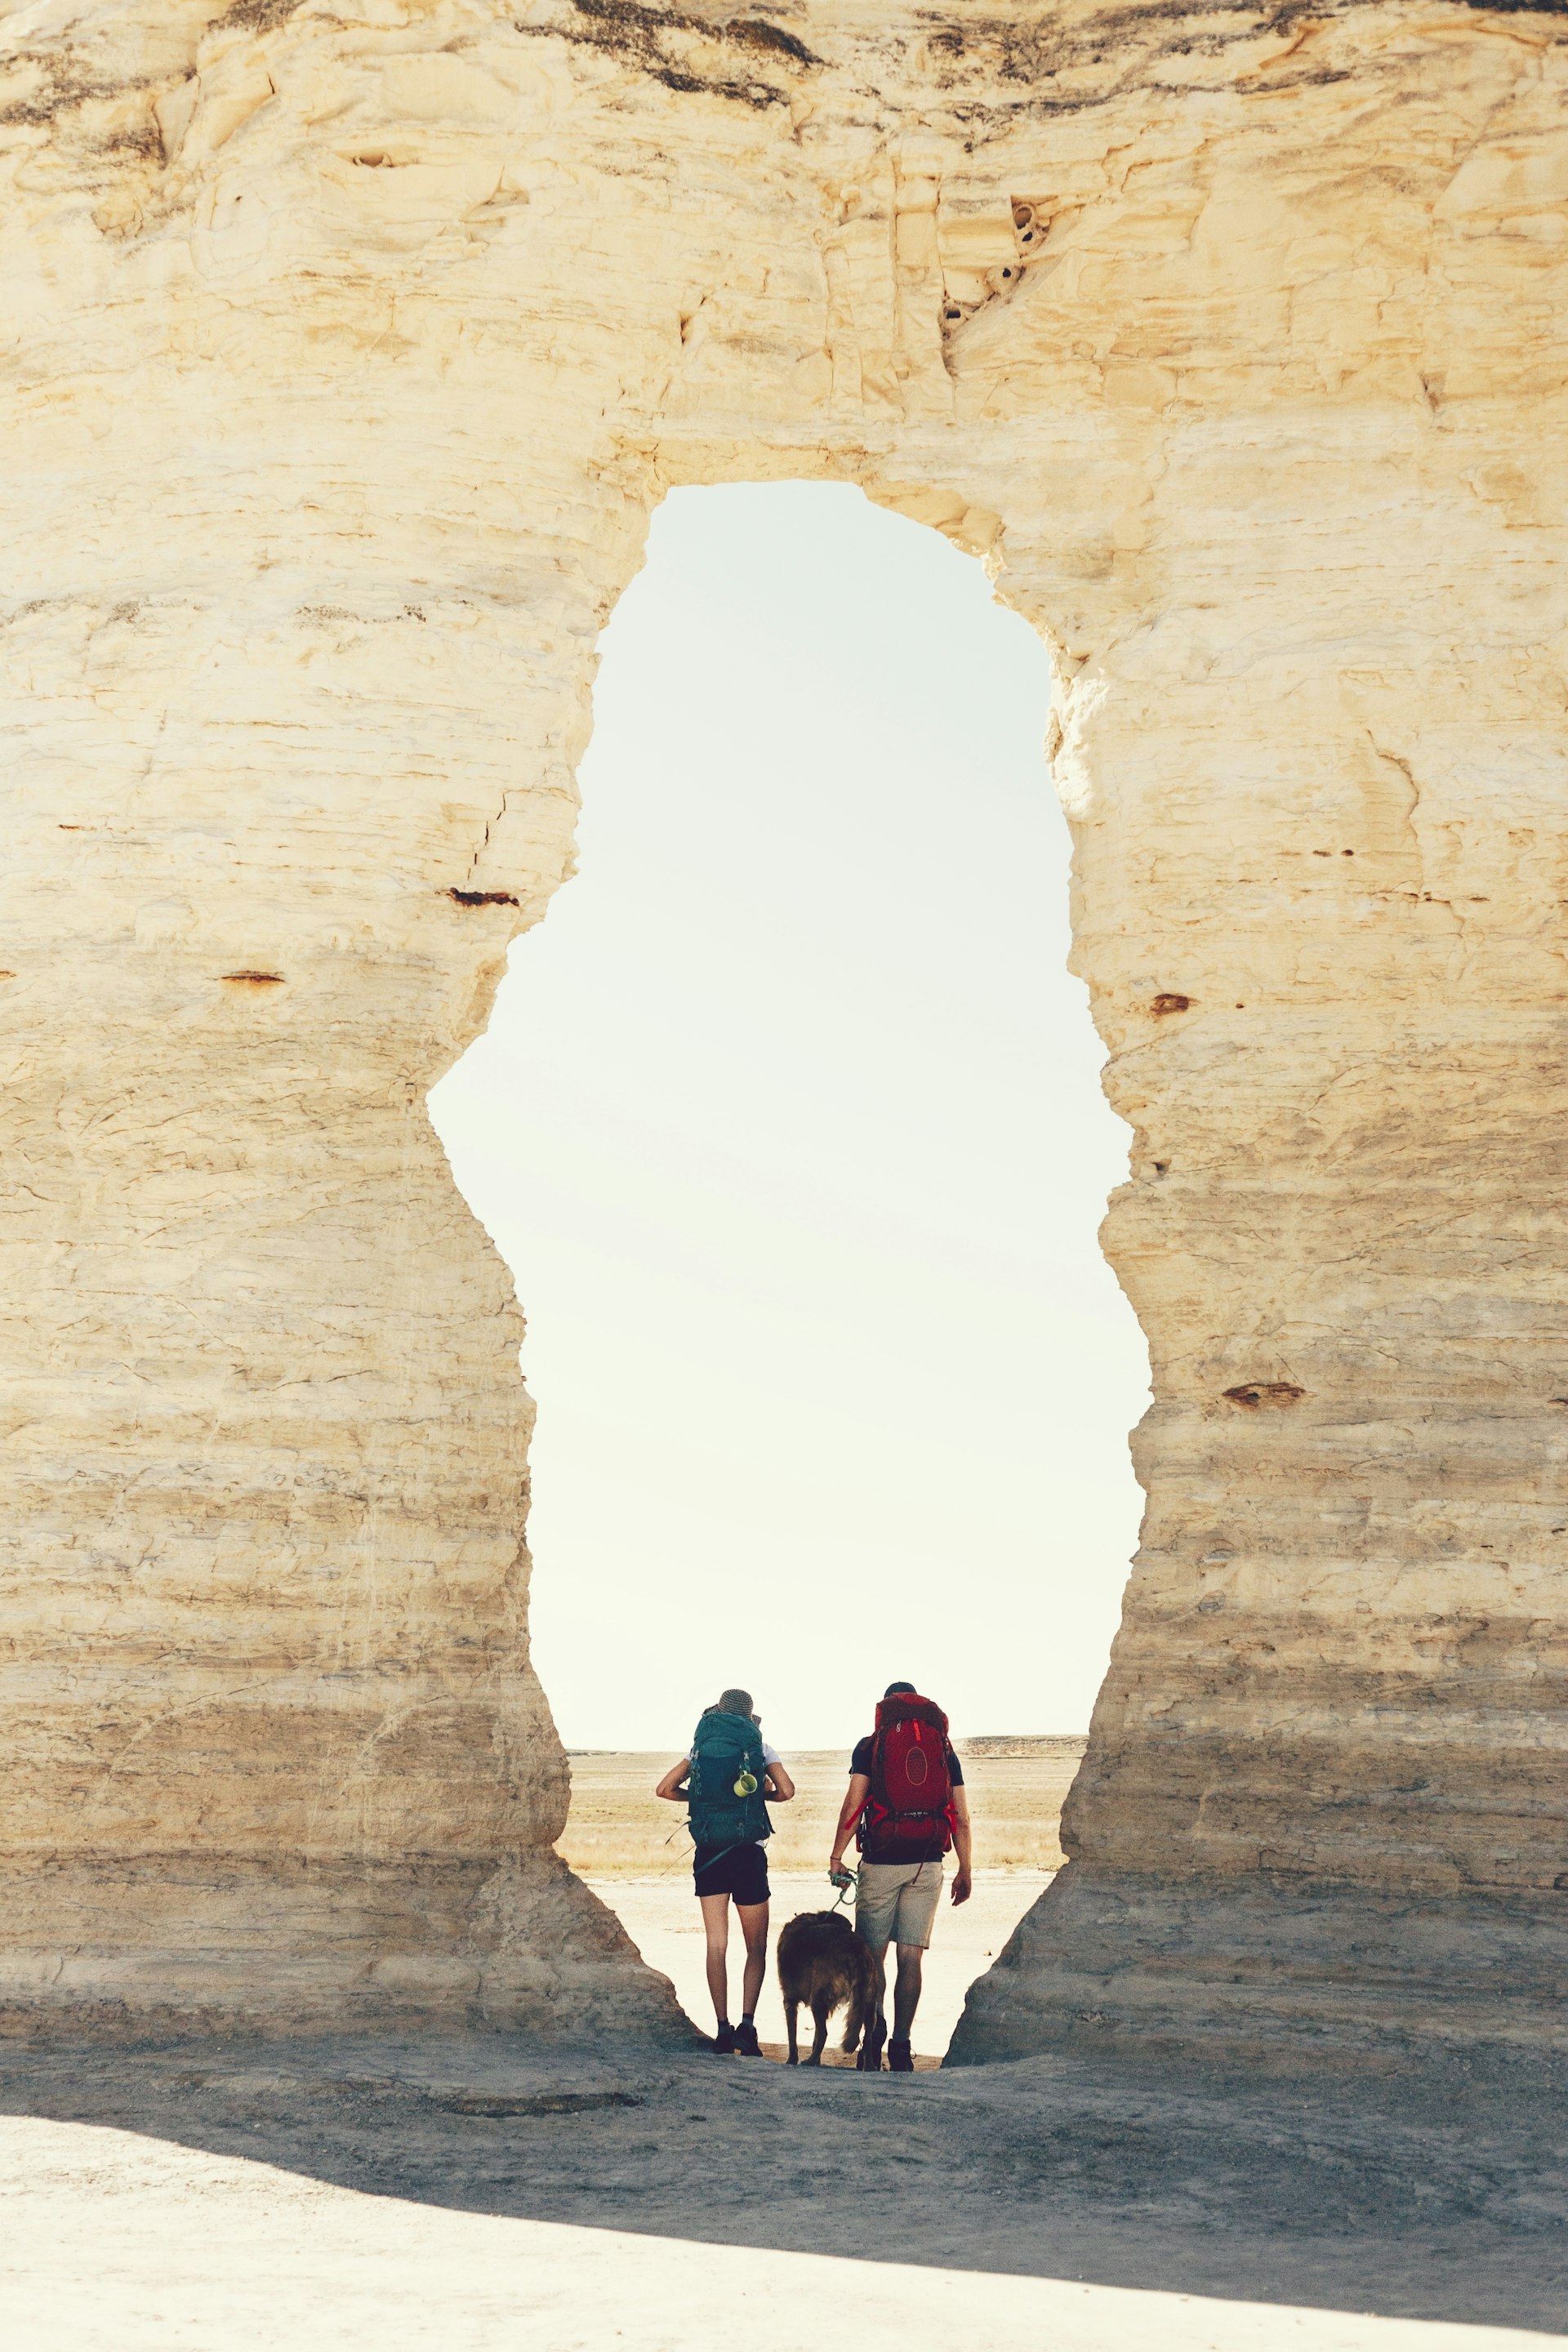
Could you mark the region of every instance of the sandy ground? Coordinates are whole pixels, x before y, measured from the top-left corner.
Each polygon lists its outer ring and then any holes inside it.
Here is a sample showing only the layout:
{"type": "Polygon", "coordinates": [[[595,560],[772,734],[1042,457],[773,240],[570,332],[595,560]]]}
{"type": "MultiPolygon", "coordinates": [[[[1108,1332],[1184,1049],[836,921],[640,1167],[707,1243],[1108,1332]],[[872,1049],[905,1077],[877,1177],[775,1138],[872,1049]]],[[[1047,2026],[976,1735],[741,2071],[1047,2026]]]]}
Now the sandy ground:
{"type": "MultiPolygon", "coordinates": [[[[925,1964],[924,1988],[912,2042],[916,2052],[938,2058],[944,2054],[972,1979],[988,1967],[1020,1917],[1050,1882],[1048,1872],[981,1873],[969,1904],[955,1909],[945,1895],[925,1964]]],[[[712,2011],[706,1987],[700,1915],[687,1868],[675,1876],[591,1878],[590,1885],[618,1914],[647,1961],[671,1979],[683,2008],[706,2033],[712,2032],[712,2011]]],[[[836,1898],[824,1872],[784,1873],[771,1866],[773,1937],[795,1913],[830,1907],[836,1898]]],[[[782,2045],[786,2031],[771,1949],[768,1974],[757,2021],[764,2042],[782,2045]]],[[[732,1921],[731,2017],[740,2015],[741,1938],[732,1921]]]]}
{"type": "MultiPolygon", "coordinates": [[[[717,2058],[695,2035],[682,2047],[567,2046],[490,2034],[0,2052],[0,2352],[1520,2352],[1568,2341],[1568,2067],[1538,2057],[1415,2063],[1321,2050],[1310,2073],[1264,2074],[1256,2057],[1226,2074],[1123,2054],[877,2077],[717,2058]]],[[[944,2046],[967,1986],[1048,1877],[1074,1743],[1058,1742],[974,1772],[980,1875],[971,1906],[941,1913],[915,2040],[929,2053],[944,2046]]],[[[707,2021],[696,1909],[684,1861],[664,1843],[680,1817],[648,1798],[662,1759],[581,1759],[566,1844],[694,2014],[707,2021]]],[[[822,1851],[846,1771],[838,1755],[800,1763],[803,1800],[773,1848],[774,1925],[826,1898],[822,1851]]],[[[763,2033],[784,2032],[771,1973],[763,2033]]]]}
{"type": "Polygon", "coordinates": [[[1568,2179],[1560,2084],[1532,2062],[1484,2080],[1461,2063],[1445,2074],[1261,2081],[1068,2061],[879,2077],[719,2060],[704,2051],[569,2051],[478,2037],[0,2055],[0,2339],[11,2352],[233,2352],[235,2347],[435,2347],[458,2352],[700,2352],[721,2343],[775,2352],[1518,2352],[1566,2340],[1568,2179]]]}

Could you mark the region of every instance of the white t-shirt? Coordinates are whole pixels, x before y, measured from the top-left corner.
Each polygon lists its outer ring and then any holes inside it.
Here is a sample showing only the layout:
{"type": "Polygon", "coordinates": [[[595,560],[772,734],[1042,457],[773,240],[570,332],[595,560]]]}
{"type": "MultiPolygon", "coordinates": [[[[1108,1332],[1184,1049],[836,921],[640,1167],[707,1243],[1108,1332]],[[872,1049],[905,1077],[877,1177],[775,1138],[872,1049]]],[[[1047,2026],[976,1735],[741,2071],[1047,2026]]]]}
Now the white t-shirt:
{"type": "MultiPolygon", "coordinates": [[[[778,1751],[764,1739],[761,1743],[764,1767],[781,1763],[782,1759],[778,1751]]],[[[690,1759],[689,1755],[683,1761],[687,1769],[689,1769],[690,1759]]],[[[762,1846],[765,1842],[760,1839],[752,1842],[762,1846]]]]}

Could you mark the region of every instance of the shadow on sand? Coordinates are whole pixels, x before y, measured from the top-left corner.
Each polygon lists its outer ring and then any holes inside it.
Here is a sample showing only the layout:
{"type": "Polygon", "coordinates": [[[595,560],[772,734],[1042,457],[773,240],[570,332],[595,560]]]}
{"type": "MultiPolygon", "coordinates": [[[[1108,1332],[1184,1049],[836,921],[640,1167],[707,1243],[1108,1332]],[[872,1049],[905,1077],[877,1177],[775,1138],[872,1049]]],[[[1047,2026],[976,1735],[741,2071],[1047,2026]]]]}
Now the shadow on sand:
{"type": "Polygon", "coordinates": [[[1047,2060],[899,2077],[719,2060],[708,2052],[602,2042],[591,2049],[480,2034],[21,2050],[0,2053],[0,2113],[106,2126],[213,2154],[245,2158],[356,2190],[453,2209],[704,2242],[1058,2279],[1352,2313],[1559,2330],[1568,2309],[1568,2174],[1561,2076],[1532,2059],[1285,2076],[1113,2060],[1047,2060]]]}

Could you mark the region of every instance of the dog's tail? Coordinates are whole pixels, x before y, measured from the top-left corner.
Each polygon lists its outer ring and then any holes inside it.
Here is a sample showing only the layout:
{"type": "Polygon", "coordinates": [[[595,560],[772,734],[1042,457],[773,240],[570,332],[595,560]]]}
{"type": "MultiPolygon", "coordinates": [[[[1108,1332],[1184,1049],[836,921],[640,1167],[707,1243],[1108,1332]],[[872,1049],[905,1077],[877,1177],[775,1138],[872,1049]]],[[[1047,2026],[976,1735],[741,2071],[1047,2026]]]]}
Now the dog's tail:
{"type": "Polygon", "coordinates": [[[866,2001],[864,1989],[858,1984],[851,1994],[841,2048],[846,2052],[852,2052],[858,2048],[865,2021],[866,2001]]]}

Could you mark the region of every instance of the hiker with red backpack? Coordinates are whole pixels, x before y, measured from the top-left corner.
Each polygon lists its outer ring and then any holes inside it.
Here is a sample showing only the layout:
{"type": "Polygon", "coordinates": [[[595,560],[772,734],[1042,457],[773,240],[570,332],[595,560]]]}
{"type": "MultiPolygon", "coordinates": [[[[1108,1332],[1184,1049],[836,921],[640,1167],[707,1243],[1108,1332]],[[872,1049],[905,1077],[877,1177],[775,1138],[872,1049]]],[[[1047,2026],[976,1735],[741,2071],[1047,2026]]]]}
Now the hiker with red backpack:
{"type": "Polygon", "coordinates": [[[864,2071],[880,2071],[883,2041],[890,2072],[912,2072],[911,2029],[921,1990],[924,1950],[929,1947],[944,1875],[943,1856],[951,1845],[958,1857],[951,1900],[957,1906],[968,1900],[972,1891],[971,1827],[962,1765],[950,1742],[946,1715],[908,1682],[894,1682],[876,1709],[876,1729],[856,1746],[829,1864],[829,1877],[841,1885],[848,1882],[841,1862],[851,1832],[857,1832],[861,1859],[857,1879],[856,1927],[874,1955],[885,1999],[885,1953],[890,1941],[898,1947],[892,2035],[888,2037],[882,1999],[866,2031],[858,2064],[864,2071]]]}

